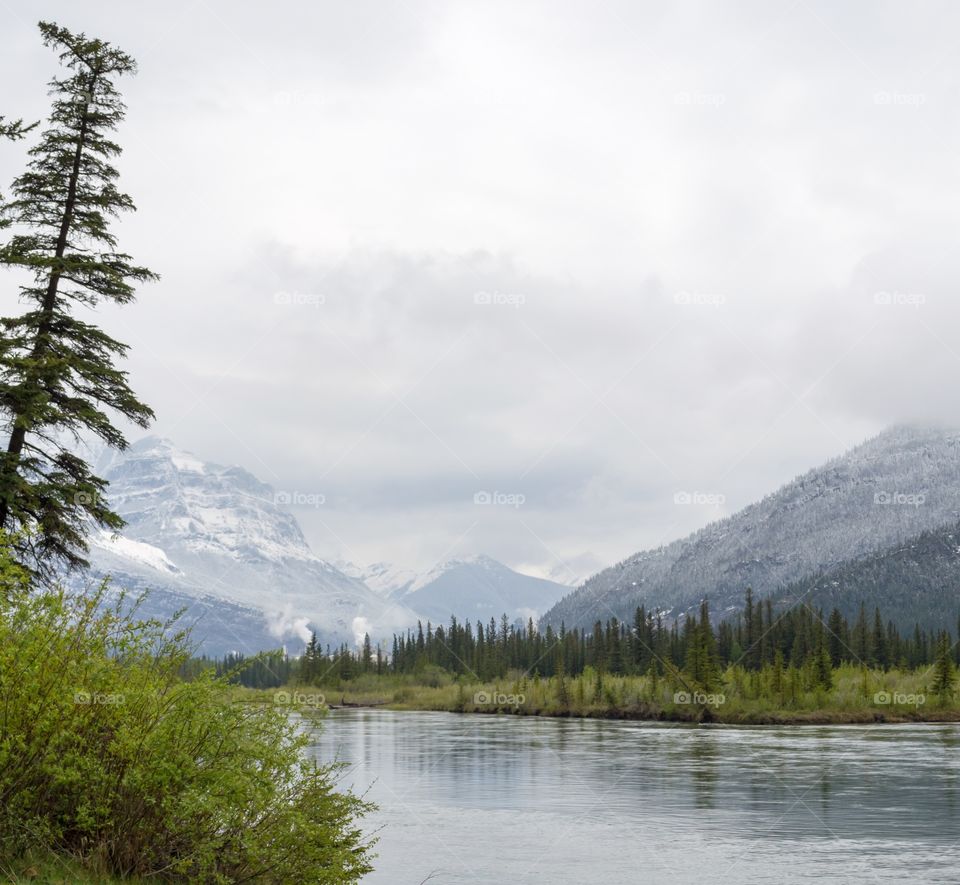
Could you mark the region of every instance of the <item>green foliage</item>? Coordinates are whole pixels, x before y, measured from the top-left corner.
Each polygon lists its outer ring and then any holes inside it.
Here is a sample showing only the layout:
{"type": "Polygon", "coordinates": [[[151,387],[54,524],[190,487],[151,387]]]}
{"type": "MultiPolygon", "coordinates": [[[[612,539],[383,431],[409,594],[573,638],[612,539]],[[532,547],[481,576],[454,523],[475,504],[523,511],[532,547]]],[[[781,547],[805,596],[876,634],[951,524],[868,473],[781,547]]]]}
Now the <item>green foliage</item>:
{"type": "MultiPolygon", "coordinates": [[[[31,131],[38,124],[25,125],[22,120],[7,121],[5,117],[0,116],[0,139],[5,139],[13,141],[23,138],[27,132],[31,131]]],[[[4,214],[0,214],[0,229],[9,226],[10,221],[4,214]]],[[[3,201],[2,193],[0,196],[0,209],[2,209],[3,201]]]]}
{"type": "MultiPolygon", "coordinates": [[[[3,208],[4,225],[13,228],[11,238],[0,247],[0,263],[25,273],[30,281],[19,289],[29,309],[22,315],[0,319],[0,407],[8,422],[9,440],[0,460],[0,527],[31,543],[20,551],[24,560],[49,575],[61,561],[71,566],[84,565],[85,535],[89,524],[116,530],[123,522],[103,500],[105,484],[70,447],[70,442],[91,435],[120,450],[128,444],[110,414],[147,427],[153,412],[136,398],[114,361],[125,356],[126,346],[75,315],[77,307],[92,308],[105,301],[123,305],[133,299],[135,285],[156,277],[118,250],[109,219],[134,208],[131,199],[116,188],[117,171],[111,163],[121,149],[110,137],[126,112],[114,81],[135,71],[134,59],[107,43],[48,23],[39,24],[43,42],[57,53],[67,75],[51,82],[52,105],[48,127],[30,152],[27,170],[12,182],[11,199],[3,208]]],[[[6,126],[7,133],[22,134],[22,125],[6,126]]]]}
{"type": "Polygon", "coordinates": [[[956,676],[951,656],[952,649],[949,635],[943,632],[938,641],[937,656],[934,665],[934,680],[932,689],[942,703],[947,703],[953,694],[956,676]]]}
{"type": "MultiPolygon", "coordinates": [[[[211,662],[207,659],[201,659],[193,663],[201,669],[205,666],[212,667],[217,676],[224,676],[231,683],[253,688],[275,688],[283,685],[290,681],[294,670],[293,663],[282,650],[265,651],[251,658],[241,654],[231,654],[221,661],[211,662]]],[[[184,673],[185,678],[191,676],[195,671],[193,667],[188,667],[184,673]]]]}
{"type": "Polygon", "coordinates": [[[362,702],[390,703],[403,708],[505,713],[748,722],[913,720],[960,717],[953,702],[955,646],[945,631],[937,642],[918,626],[905,637],[876,610],[870,619],[864,607],[853,628],[836,608],[827,621],[822,613],[801,605],[775,616],[769,599],[757,601],[749,590],[742,611],[713,626],[707,603],[667,627],[661,616],[638,609],[629,629],[617,619],[595,623],[591,631],[536,632],[532,626],[460,623],[453,617],[449,626],[395,636],[386,675],[379,679],[361,671],[362,655],[343,646],[332,655],[303,656],[298,669],[311,660],[320,686],[334,686],[340,697],[362,702]],[[505,696],[499,686],[512,679],[513,690],[505,696]],[[470,704],[470,697],[487,699],[470,704]]]}
{"type": "Polygon", "coordinates": [[[0,116],[0,138],[5,138],[11,140],[17,140],[23,137],[29,131],[34,128],[36,124],[25,126],[22,120],[19,120],[7,122],[5,117],[0,116]]]}
{"type": "Polygon", "coordinates": [[[0,555],[0,759],[0,857],[7,862],[28,851],[49,848],[114,875],[136,874],[189,882],[350,882],[369,870],[369,848],[355,822],[370,806],[352,794],[337,791],[337,769],[310,762],[304,753],[308,738],[285,708],[237,702],[225,681],[203,667],[190,682],[179,677],[191,653],[184,633],[170,634],[170,625],[138,620],[123,600],[108,605],[105,586],[82,599],[57,590],[33,591],[5,547],[0,555]]]}
{"type": "MultiPolygon", "coordinates": [[[[712,721],[741,724],[942,721],[960,721],[960,708],[954,695],[937,705],[929,683],[930,669],[873,671],[845,663],[831,671],[831,688],[824,688],[813,662],[802,668],[771,664],[756,672],[735,665],[726,669],[714,692],[690,691],[681,683],[672,681],[683,674],[675,670],[672,675],[605,675],[600,695],[595,694],[595,672],[592,668],[577,676],[564,676],[566,703],[562,700],[558,675],[545,684],[525,683],[521,671],[508,674],[508,682],[479,682],[452,676],[432,685],[422,684],[416,674],[373,674],[323,687],[329,698],[363,706],[386,704],[395,709],[438,710],[467,713],[667,720],[691,722],[712,721]]],[[[273,692],[262,695],[269,701],[273,692]]]]}
{"type": "MultiPolygon", "coordinates": [[[[853,627],[836,607],[827,620],[822,612],[804,604],[776,614],[769,598],[757,601],[748,588],[744,608],[715,625],[705,600],[697,612],[686,612],[671,624],[665,624],[660,612],[650,613],[639,607],[630,626],[614,618],[596,622],[592,629],[539,633],[530,622],[526,627],[462,622],[453,617],[449,625],[394,636],[388,668],[392,673],[419,674],[432,667],[483,683],[502,678],[513,669],[546,676],[592,674],[592,697],[603,697],[606,676],[658,673],[669,677],[674,689],[715,691],[727,667],[740,667],[749,673],[754,696],[761,690],[754,674],[768,672],[779,661],[782,675],[788,666],[804,673],[806,682],[830,691],[833,670],[846,663],[884,670],[901,663],[911,668],[933,663],[937,637],[917,626],[906,636],[891,622],[884,622],[879,609],[869,619],[864,606],[853,627]]],[[[313,643],[298,664],[302,680],[314,682],[333,669],[345,680],[370,670],[368,656],[343,645],[333,653],[322,654],[313,643]]],[[[781,674],[777,693],[790,687],[781,674]]]]}
{"type": "Polygon", "coordinates": [[[561,665],[555,677],[556,685],[555,684],[556,700],[561,711],[565,711],[569,708],[570,702],[570,693],[566,677],[561,665]]]}
{"type": "Polygon", "coordinates": [[[685,659],[685,671],[692,683],[706,692],[711,692],[717,687],[720,677],[717,659],[717,644],[709,616],[708,602],[704,601],[701,606],[699,619],[691,619],[686,622],[689,626],[685,659]]]}

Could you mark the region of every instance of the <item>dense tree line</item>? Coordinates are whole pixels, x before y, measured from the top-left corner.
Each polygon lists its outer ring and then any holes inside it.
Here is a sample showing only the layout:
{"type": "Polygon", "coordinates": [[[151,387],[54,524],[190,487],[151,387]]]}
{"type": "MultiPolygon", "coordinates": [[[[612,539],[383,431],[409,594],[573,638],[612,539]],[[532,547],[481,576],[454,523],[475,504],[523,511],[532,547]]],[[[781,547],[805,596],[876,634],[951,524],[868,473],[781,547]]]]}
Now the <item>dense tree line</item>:
{"type": "Polygon", "coordinates": [[[247,659],[237,654],[218,661],[192,662],[197,668],[211,667],[234,682],[252,688],[273,688],[295,681],[305,684],[337,683],[365,675],[408,675],[428,683],[439,670],[479,682],[495,681],[519,672],[533,678],[573,678],[588,672],[597,676],[645,676],[709,690],[719,687],[729,667],[751,680],[756,677],[773,692],[782,695],[794,686],[831,688],[835,669],[846,664],[877,671],[930,668],[932,684],[944,695],[953,689],[960,652],[949,631],[934,632],[917,626],[904,634],[876,608],[870,614],[863,604],[852,622],[835,607],[828,616],[803,604],[779,613],[770,599],[757,600],[748,588],[742,609],[718,621],[704,600],[698,612],[668,621],[663,613],[638,607],[630,624],[613,617],[596,623],[591,631],[538,629],[530,619],[526,625],[511,622],[507,616],[473,624],[452,618],[448,625],[418,624],[417,629],[394,635],[391,643],[374,645],[366,635],[358,650],[343,644],[334,649],[320,647],[315,633],[299,659],[278,651],[247,659]]]}
{"type": "MultiPolygon", "coordinates": [[[[768,668],[806,670],[828,685],[831,671],[844,663],[882,670],[934,666],[946,656],[950,668],[960,662],[960,652],[948,631],[934,632],[917,626],[905,634],[877,608],[871,613],[863,605],[852,622],[835,607],[829,614],[800,605],[778,613],[770,599],[758,600],[748,588],[742,609],[718,621],[704,600],[698,612],[668,621],[663,613],[638,607],[630,624],[613,617],[595,623],[592,630],[538,629],[530,619],[525,626],[510,622],[507,616],[473,624],[452,618],[448,625],[418,624],[418,628],[394,636],[389,648],[375,646],[367,636],[358,651],[343,645],[333,650],[319,648],[315,634],[302,657],[293,666],[285,656],[274,656],[238,679],[254,687],[270,687],[288,673],[306,683],[350,678],[362,674],[416,674],[435,668],[485,681],[504,678],[512,670],[545,677],[581,675],[586,669],[613,675],[664,675],[681,671],[700,686],[716,685],[722,672],[732,665],[751,673],[768,668]]],[[[217,663],[221,670],[239,664],[238,658],[217,663]]]]}
{"type": "Polygon", "coordinates": [[[277,650],[252,657],[248,657],[241,654],[231,654],[212,664],[217,677],[226,677],[231,682],[251,688],[273,688],[286,684],[294,673],[295,662],[281,651],[277,650]]]}

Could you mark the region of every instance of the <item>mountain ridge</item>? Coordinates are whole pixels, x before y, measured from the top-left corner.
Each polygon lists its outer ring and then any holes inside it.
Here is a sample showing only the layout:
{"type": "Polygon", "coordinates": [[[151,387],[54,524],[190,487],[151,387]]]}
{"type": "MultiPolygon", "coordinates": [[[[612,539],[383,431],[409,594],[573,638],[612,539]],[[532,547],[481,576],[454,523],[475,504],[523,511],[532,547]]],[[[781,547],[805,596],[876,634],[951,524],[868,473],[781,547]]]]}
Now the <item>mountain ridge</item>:
{"type": "Polygon", "coordinates": [[[513,619],[536,618],[570,589],[568,585],[519,572],[483,553],[448,558],[422,573],[380,562],[364,568],[348,563],[338,563],[346,573],[358,576],[389,599],[402,602],[421,615],[424,621],[445,622],[451,617],[487,620],[491,615],[498,619],[505,613],[513,619]]]}
{"type": "MultiPolygon", "coordinates": [[[[272,647],[286,641],[301,644],[314,629],[324,643],[356,642],[366,632],[384,637],[416,622],[416,615],[401,604],[387,601],[312,552],[294,516],[282,507],[283,496],[244,468],[204,461],[157,436],[147,436],[100,465],[108,485],[107,500],[127,523],[121,535],[114,537],[100,533],[91,537],[91,578],[111,575],[116,586],[152,590],[153,604],[164,610],[162,596],[206,601],[208,619],[215,619],[221,602],[229,625],[243,613],[244,631],[250,632],[247,620],[260,614],[263,624],[252,632],[260,643],[264,634],[274,637],[272,647]]],[[[252,646],[239,632],[232,650],[255,651],[264,646],[252,646]]]]}
{"type": "Polygon", "coordinates": [[[734,514],[662,547],[641,551],[592,576],[550,610],[542,620],[542,625],[589,626],[592,617],[630,617],[636,605],[669,609],[691,605],[706,596],[719,608],[737,604],[747,586],[764,595],[819,571],[879,550],[960,518],[960,432],[952,428],[909,425],[896,425],[801,475],[734,514]]]}

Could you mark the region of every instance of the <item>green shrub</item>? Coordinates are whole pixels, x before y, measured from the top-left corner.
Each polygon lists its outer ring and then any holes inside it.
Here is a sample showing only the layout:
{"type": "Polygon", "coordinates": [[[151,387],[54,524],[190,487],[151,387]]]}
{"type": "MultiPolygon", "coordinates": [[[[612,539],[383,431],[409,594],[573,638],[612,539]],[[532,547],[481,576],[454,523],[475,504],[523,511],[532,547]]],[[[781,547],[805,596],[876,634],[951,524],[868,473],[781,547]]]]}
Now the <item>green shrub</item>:
{"type": "Polygon", "coordinates": [[[309,762],[304,753],[308,738],[288,714],[269,705],[236,703],[224,680],[205,673],[188,682],[177,675],[191,654],[186,632],[170,635],[170,625],[140,620],[122,598],[109,604],[106,585],[83,598],[58,590],[37,590],[0,548],[0,858],[6,862],[27,852],[52,848],[114,875],[140,875],[195,882],[350,882],[369,870],[370,848],[356,822],[372,806],[350,793],[337,790],[337,768],[309,762]]]}

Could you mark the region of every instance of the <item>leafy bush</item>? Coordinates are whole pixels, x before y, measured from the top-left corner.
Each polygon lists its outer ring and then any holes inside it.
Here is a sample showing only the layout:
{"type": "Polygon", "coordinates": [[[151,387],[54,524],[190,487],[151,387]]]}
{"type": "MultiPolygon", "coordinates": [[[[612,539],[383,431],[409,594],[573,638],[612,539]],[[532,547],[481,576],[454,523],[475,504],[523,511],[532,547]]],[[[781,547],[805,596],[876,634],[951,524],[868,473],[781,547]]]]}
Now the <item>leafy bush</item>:
{"type": "Polygon", "coordinates": [[[185,682],[178,673],[191,654],[186,632],[170,635],[170,625],[136,619],[136,610],[120,598],[110,604],[106,585],[84,598],[61,591],[34,589],[3,547],[0,551],[0,858],[6,860],[51,847],[112,875],[141,875],[195,882],[350,882],[369,870],[370,848],[356,822],[371,806],[353,794],[337,790],[337,769],[310,762],[303,752],[308,739],[287,714],[268,705],[236,702],[225,681],[207,673],[185,682]]]}

